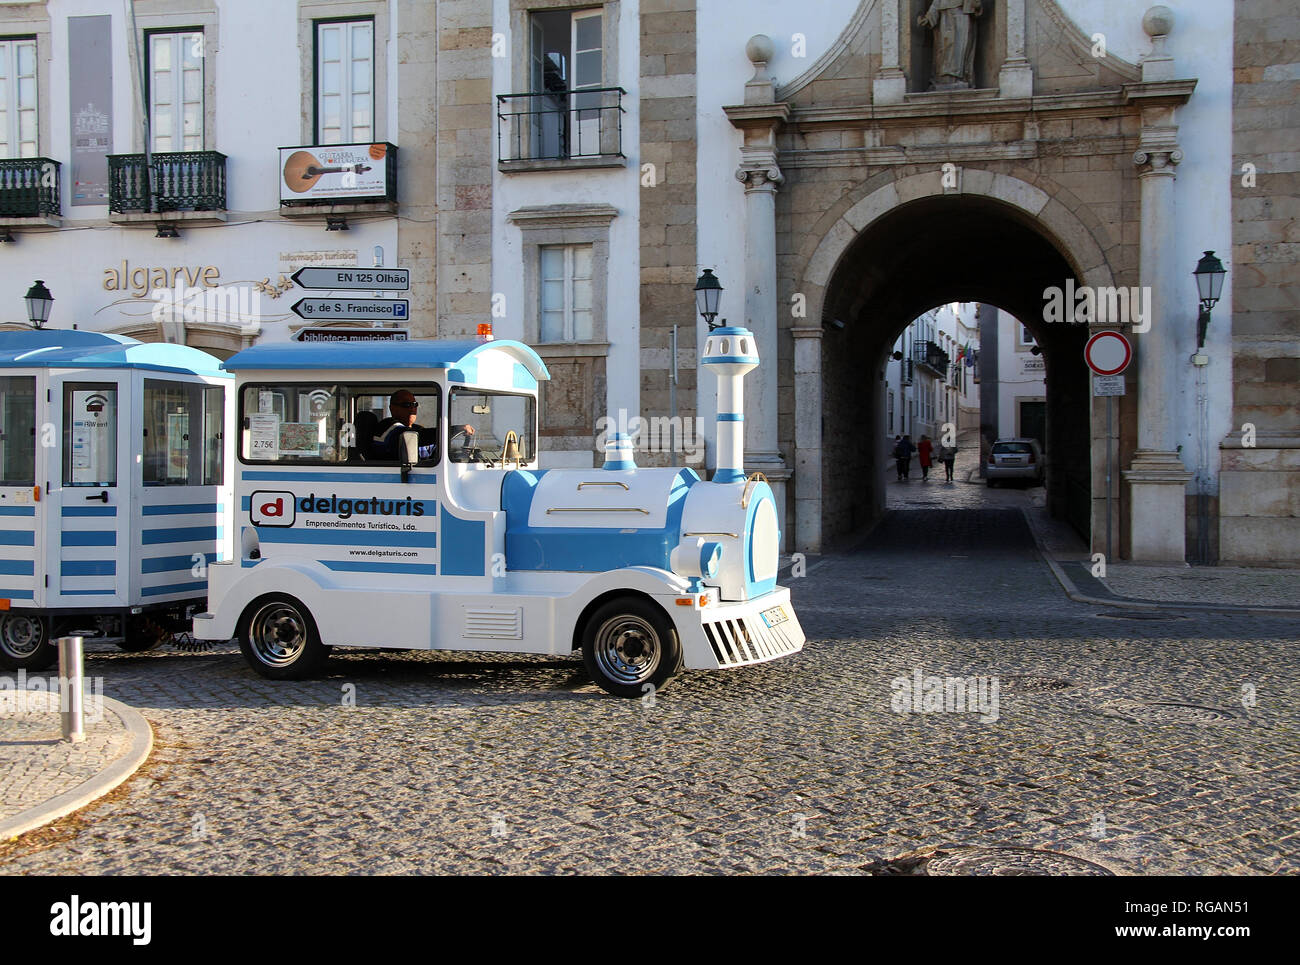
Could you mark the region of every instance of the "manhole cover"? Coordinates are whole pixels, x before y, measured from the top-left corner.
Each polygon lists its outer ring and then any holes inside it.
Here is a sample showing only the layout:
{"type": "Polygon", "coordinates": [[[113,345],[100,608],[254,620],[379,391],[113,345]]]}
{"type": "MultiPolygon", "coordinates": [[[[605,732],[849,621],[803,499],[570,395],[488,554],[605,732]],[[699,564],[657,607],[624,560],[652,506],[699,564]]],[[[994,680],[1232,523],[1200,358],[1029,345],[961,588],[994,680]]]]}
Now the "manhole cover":
{"type": "Polygon", "coordinates": [[[1075,683],[1063,679],[1029,675],[998,675],[1000,690],[1004,693],[1033,693],[1053,691],[1073,687],[1075,683]]]}
{"type": "Polygon", "coordinates": [[[1232,713],[1216,708],[1177,702],[1138,701],[1134,700],[1111,701],[1103,705],[1104,709],[1131,720],[1145,722],[1206,723],[1219,723],[1237,719],[1232,713]]]}
{"type": "Polygon", "coordinates": [[[1119,611],[1115,612],[1098,612],[1094,616],[1117,619],[1150,620],[1179,619],[1186,619],[1185,615],[1179,613],[1165,612],[1135,611],[1119,611]]]}
{"type": "Polygon", "coordinates": [[[1065,853],[1019,848],[970,848],[937,851],[925,866],[925,874],[932,876],[1114,876],[1113,872],[1098,864],[1065,853]]]}

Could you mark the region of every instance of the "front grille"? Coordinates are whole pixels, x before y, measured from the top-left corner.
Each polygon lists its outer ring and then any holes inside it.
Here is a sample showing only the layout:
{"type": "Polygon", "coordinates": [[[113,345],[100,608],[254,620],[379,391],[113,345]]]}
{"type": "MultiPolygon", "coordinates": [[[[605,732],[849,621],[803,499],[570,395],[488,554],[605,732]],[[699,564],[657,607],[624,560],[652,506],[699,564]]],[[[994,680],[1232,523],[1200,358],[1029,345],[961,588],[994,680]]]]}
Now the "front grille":
{"type": "Polygon", "coordinates": [[[703,629],[720,666],[727,667],[758,663],[795,653],[802,649],[802,639],[790,633],[798,629],[798,621],[791,620],[769,628],[760,616],[756,616],[721,620],[703,624],[703,629]]]}

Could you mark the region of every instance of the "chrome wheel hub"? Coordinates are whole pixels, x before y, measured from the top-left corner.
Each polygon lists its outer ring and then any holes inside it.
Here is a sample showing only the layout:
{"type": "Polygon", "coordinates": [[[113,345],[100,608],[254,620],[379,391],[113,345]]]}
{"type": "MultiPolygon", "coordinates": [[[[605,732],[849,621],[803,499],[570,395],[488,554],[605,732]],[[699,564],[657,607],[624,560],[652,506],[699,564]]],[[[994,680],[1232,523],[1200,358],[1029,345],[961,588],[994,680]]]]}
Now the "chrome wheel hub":
{"type": "Polygon", "coordinates": [[[598,631],[595,638],[594,657],[600,668],[608,677],[620,683],[633,684],[651,679],[660,665],[662,650],[658,634],[648,622],[637,616],[623,615],[605,622],[598,631]]]}

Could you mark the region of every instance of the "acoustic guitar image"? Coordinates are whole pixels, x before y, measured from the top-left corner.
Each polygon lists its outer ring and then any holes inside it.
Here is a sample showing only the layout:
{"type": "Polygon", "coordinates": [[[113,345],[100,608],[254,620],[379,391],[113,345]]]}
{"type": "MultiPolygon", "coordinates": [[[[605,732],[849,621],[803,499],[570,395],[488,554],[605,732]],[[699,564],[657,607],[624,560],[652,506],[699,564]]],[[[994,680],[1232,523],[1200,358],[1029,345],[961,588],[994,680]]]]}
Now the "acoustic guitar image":
{"type": "Polygon", "coordinates": [[[353,173],[360,174],[373,170],[370,166],[360,163],[338,166],[324,166],[312,153],[305,151],[297,151],[288,158],[285,164],[283,175],[286,186],[295,193],[305,193],[315,186],[323,175],[333,173],[353,173]]]}

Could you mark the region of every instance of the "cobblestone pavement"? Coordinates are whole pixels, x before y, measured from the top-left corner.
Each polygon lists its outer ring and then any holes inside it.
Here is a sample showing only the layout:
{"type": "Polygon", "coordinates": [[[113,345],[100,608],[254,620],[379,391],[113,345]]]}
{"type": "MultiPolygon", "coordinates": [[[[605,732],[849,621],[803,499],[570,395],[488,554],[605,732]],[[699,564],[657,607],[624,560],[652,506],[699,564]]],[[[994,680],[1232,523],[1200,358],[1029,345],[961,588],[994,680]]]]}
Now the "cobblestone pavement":
{"type": "Polygon", "coordinates": [[[36,675],[48,689],[41,691],[26,689],[30,679],[7,673],[6,683],[22,685],[12,689],[0,689],[0,822],[74,788],[98,774],[106,766],[131,750],[131,735],[111,709],[96,706],[94,681],[88,681],[86,694],[85,741],[75,744],[62,741],[57,676],[36,675]],[[54,692],[48,690],[52,680],[54,692]]]}
{"type": "Polygon", "coordinates": [[[0,872],[8,874],[542,872],[883,872],[908,866],[917,849],[973,845],[1041,848],[1085,858],[1117,873],[1268,874],[1297,872],[1297,621],[1265,616],[1139,619],[1066,600],[1045,566],[1027,550],[1029,535],[1018,510],[895,512],[857,552],[811,559],[806,577],[789,581],[810,642],[798,656],[738,672],[684,672],[650,707],[606,696],[587,682],[577,659],[336,652],[323,680],[279,684],[255,677],[232,647],[205,653],[91,653],[86,672],[106,676],[106,692],[141,709],[156,729],[154,760],[117,792],[41,835],[0,848],[0,872]],[[925,703],[890,706],[915,674],[997,679],[997,711],[911,712],[925,703]]]}

